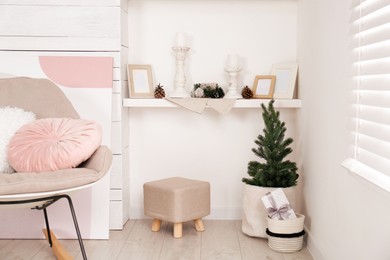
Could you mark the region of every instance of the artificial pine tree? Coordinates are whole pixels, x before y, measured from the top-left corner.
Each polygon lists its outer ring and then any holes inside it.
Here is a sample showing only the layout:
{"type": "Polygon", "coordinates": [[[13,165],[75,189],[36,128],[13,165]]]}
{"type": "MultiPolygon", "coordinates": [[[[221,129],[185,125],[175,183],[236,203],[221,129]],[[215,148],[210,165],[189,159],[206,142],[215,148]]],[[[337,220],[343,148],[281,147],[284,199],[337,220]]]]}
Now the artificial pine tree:
{"type": "Polygon", "coordinates": [[[294,140],[291,138],[284,139],[286,130],[285,123],[279,119],[279,111],[275,111],[273,104],[275,100],[271,100],[268,105],[268,109],[264,104],[261,105],[263,110],[262,116],[266,127],[263,130],[264,135],[259,135],[255,141],[259,148],[253,148],[252,151],[259,157],[265,160],[265,162],[251,161],[248,164],[248,174],[253,178],[243,178],[242,182],[252,185],[266,187],[290,187],[296,185],[298,177],[296,163],[289,160],[285,160],[285,157],[293,151],[289,146],[294,140]]]}

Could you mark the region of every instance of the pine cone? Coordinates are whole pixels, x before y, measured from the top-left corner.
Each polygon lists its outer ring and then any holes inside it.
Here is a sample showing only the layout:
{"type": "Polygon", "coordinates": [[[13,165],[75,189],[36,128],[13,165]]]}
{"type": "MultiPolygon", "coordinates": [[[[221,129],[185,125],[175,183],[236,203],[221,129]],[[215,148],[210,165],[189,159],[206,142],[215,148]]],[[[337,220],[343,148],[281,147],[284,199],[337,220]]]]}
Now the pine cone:
{"type": "Polygon", "coordinates": [[[154,97],[156,98],[160,98],[158,99],[165,97],[165,92],[163,88],[164,87],[160,85],[160,82],[156,88],[155,87],[154,93],[154,97]]]}
{"type": "Polygon", "coordinates": [[[242,90],[242,92],[241,93],[243,98],[246,99],[251,99],[253,96],[253,91],[247,86],[245,86],[242,90]]]}

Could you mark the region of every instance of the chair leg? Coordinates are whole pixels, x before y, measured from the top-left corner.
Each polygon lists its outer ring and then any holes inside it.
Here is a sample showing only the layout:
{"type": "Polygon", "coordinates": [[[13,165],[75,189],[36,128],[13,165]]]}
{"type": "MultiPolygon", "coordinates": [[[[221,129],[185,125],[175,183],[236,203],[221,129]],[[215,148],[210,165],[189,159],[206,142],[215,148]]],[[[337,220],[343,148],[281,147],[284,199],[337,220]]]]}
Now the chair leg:
{"type": "Polygon", "coordinates": [[[47,237],[50,247],[52,247],[52,241],[50,229],[49,224],[47,213],[47,212],[46,208],[43,208],[45,222],[48,236],[47,237]]]}
{"type": "Polygon", "coordinates": [[[71,198],[67,195],[64,195],[64,196],[68,201],[69,206],[71,211],[73,220],[77,235],[80,247],[83,257],[84,260],[87,260],[87,258],[85,250],[82,239],[81,235],[77,221],[77,220],[73,205],[71,198]]]}
{"type": "Polygon", "coordinates": [[[87,258],[80,231],[78,225],[76,216],[71,198],[67,195],[63,194],[64,195],[58,195],[46,197],[31,199],[26,200],[8,201],[0,201],[0,205],[16,205],[20,204],[40,202],[44,202],[44,204],[40,206],[36,206],[31,209],[40,210],[44,210],[45,219],[47,230],[48,238],[50,245],[51,247],[53,243],[53,238],[49,228],[49,224],[47,214],[46,208],[48,207],[57,201],[65,197],[68,201],[69,206],[72,216],[77,235],[80,247],[83,257],[84,260],[87,260],[87,258]]]}

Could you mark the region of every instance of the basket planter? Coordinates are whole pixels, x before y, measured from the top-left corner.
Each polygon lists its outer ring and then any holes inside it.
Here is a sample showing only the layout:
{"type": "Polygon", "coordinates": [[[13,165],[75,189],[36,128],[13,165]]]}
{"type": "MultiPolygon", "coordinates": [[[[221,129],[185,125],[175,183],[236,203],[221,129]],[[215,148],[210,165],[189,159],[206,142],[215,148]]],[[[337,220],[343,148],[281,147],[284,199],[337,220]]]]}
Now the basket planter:
{"type": "Polygon", "coordinates": [[[268,227],[266,230],[268,237],[268,243],[269,247],[275,251],[285,253],[298,251],[302,249],[304,235],[305,233],[304,228],[303,230],[305,216],[301,214],[296,214],[298,218],[292,219],[283,220],[273,219],[267,218],[268,227]]]}
{"type": "MultiPolygon", "coordinates": [[[[242,232],[247,235],[254,237],[258,237],[267,238],[266,230],[267,226],[267,212],[261,199],[267,192],[271,192],[277,188],[262,187],[245,184],[244,188],[243,201],[243,211],[242,228],[242,232]]],[[[283,188],[283,192],[284,192],[290,204],[293,209],[296,205],[296,186],[287,188],[283,188]]]]}

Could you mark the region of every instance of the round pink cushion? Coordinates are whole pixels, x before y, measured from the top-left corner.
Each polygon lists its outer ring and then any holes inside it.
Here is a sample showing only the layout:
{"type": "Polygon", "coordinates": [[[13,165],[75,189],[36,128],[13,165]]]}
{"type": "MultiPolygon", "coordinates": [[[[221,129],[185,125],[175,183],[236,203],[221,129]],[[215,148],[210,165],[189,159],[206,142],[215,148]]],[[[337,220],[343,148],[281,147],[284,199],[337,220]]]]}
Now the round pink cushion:
{"type": "Polygon", "coordinates": [[[47,118],[37,120],[25,125],[19,129],[11,139],[8,149],[8,160],[11,166],[18,172],[30,172],[53,171],[75,167],[84,161],[88,159],[101,144],[101,128],[96,122],[82,119],[60,118],[47,118]]]}

